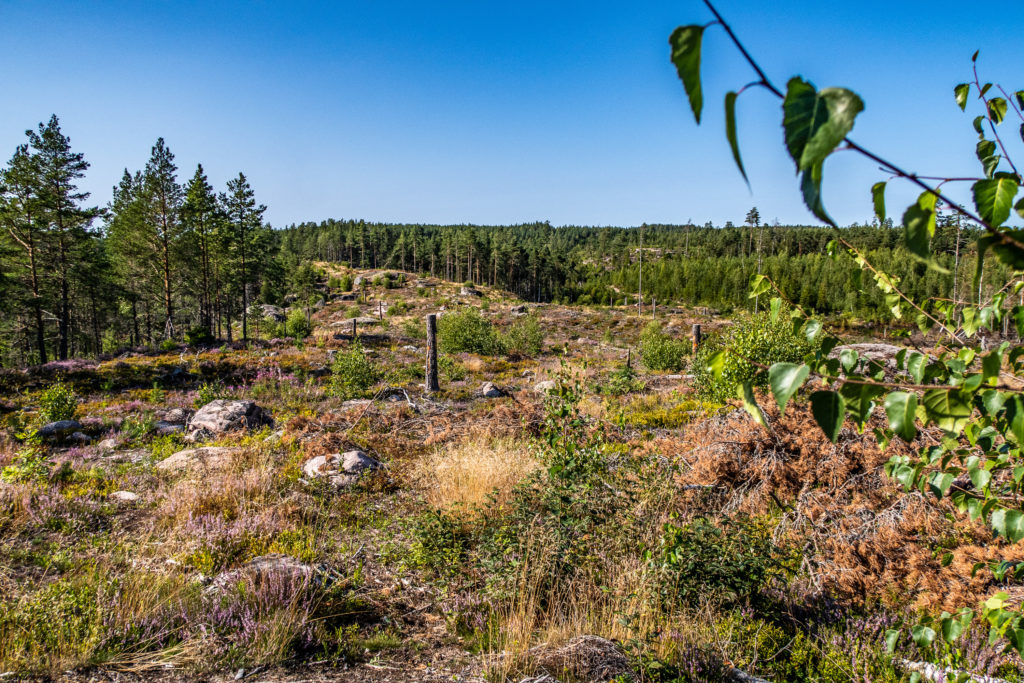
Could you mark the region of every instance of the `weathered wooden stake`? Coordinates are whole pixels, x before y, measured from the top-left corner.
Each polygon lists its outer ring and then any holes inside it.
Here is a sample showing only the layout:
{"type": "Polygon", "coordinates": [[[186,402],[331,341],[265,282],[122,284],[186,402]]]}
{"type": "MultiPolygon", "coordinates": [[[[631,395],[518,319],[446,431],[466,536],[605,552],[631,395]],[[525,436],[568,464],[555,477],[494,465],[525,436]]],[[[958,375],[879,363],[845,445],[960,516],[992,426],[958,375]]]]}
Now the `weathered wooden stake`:
{"type": "Polygon", "coordinates": [[[352,321],[352,337],[354,341],[357,337],[357,323],[355,318],[353,318],[352,321]]]}
{"type": "Polygon", "coordinates": [[[631,348],[628,348],[627,351],[626,367],[627,369],[631,368],[631,348]]]}
{"type": "Polygon", "coordinates": [[[652,317],[656,317],[656,298],[652,298],[652,317]]]}
{"type": "Polygon", "coordinates": [[[378,315],[380,320],[384,319],[383,318],[383,301],[379,299],[378,304],[378,315]]]}
{"type": "Polygon", "coordinates": [[[698,350],[702,340],[702,331],[700,323],[696,323],[692,325],[693,348],[694,354],[698,350]]]}
{"type": "Polygon", "coordinates": [[[436,336],[436,314],[428,314],[426,317],[427,339],[427,348],[426,369],[425,388],[428,393],[439,391],[437,351],[436,336]]]}

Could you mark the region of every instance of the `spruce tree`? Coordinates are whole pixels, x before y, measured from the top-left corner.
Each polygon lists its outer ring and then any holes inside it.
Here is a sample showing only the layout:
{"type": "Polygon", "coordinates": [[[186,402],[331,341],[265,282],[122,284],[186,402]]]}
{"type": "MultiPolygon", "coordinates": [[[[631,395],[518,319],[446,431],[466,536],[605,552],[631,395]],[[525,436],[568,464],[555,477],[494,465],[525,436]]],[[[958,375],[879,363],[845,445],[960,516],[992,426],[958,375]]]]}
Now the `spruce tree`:
{"type": "Polygon", "coordinates": [[[233,250],[238,259],[239,271],[239,282],[242,300],[242,331],[243,339],[248,339],[248,330],[247,322],[248,314],[248,289],[251,282],[253,270],[249,264],[253,249],[253,240],[263,224],[262,218],[267,206],[257,205],[254,192],[244,174],[240,172],[237,178],[227,181],[227,193],[223,195],[221,200],[225,209],[233,250]]]}

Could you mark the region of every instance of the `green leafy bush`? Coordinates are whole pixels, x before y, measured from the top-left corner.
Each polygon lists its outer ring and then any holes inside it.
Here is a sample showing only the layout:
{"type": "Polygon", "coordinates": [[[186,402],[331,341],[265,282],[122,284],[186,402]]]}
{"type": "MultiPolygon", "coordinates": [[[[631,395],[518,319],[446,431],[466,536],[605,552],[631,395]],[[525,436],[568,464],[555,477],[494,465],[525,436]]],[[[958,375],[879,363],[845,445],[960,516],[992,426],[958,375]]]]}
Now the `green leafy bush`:
{"type": "Polygon", "coordinates": [[[61,380],[44,390],[40,398],[40,417],[45,422],[51,422],[74,419],[77,411],[77,397],[73,390],[66,386],[61,380]]]}
{"type": "Polygon", "coordinates": [[[350,274],[346,274],[341,277],[339,284],[339,287],[342,291],[347,292],[351,291],[353,288],[353,278],[350,274]]]}
{"type": "Polygon", "coordinates": [[[451,382],[464,380],[468,374],[466,368],[460,363],[449,355],[441,354],[438,359],[438,368],[445,380],[451,382]]]}
{"type": "Polygon", "coordinates": [[[178,343],[172,339],[166,339],[161,342],[159,346],[160,350],[167,352],[175,350],[178,348],[178,343]]]}
{"type": "Polygon", "coordinates": [[[352,305],[346,309],[345,314],[346,318],[350,319],[360,317],[362,312],[360,307],[357,305],[352,305]]]}
{"type": "Polygon", "coordinates": [[[691,349],[691,342],[687,339],[677,339],[664,332],[660,323],[652,321],[642,331],[640,339],[640,355],[646,367],[651,370],[660,370],[677,372],[683,370],[686,364],[686,357],[691,349]]]}
{"type": "Polygon", "coordinates": [[[661,576],[666,597],[685,603],[692,603],[711,594],[732,602],[743,601],[755,595],[772,577],[781,573],[785,566],[785,557],[770,539],[770,526],[747,518],[724,519],[718,525],[705,518],[699,518],[683,526],[665,523],[658,553],[651,553],[650,562],[661,576]]]}
{"type": "Polygon", "coordinates": [[[285,329],[287,336],[297,339],[303,339],[309,336],[312,331],[312,326],[310,321],[301,309],[295,309],[289,313],[285,325],[285,329]]]}
{"type": "Polygon", "coordinates": [[[637,374],[631,366],[625,365],[609,374],[606,381],[602,384],[595,385],[595,392],[613,396],[620,396],[631,393],[641,391],[645,388],[645,383],[637,378],[637,374]]]}
{"type": "Polygon", "coordinates": [[[486,355],[498,355],[502,349],[501,341],[492,323],[481,315],[474,307],[457,311],[447,312],[438,319],[439,349],[446,353],[470,352],[486,355]]]}
{"type": "Polygon", "coordinates": [[[811,340],[794,329],[787,315],[780,315],[775,323],[769,314],[763,313],[738,322],[719,335],[711,335],[703,342],[696,355],[693,366],[694,384],[698,394],[703,399],[721,402],[736,397],[736,386],[748,382],[757,387],[767,386],[768,373],[748,361],[768,366],[777,362],[799,362],[818,347],[819,341],[811,340]],[[723,348],[732,350],[725,352],[720,380],[716,378],[708,366],[711,356],[723,348]]]}
{"type": "Polygon", "coordinates": [[[532,357],[541,353],[543,349],[544,337],[543,331],[536,316],[530,315],[518,319],[511,325],[501,341],[505,352],[512,356],[527,357],[532,357]]]}
{"type": "Polygon", "coordinates": [[[347,352],[337,354],[332,365],[332,393],[344,399],[348,399],[360,396],[380,379],[380,372],[370,360],[360,344],[356,341],[347,352]]]}

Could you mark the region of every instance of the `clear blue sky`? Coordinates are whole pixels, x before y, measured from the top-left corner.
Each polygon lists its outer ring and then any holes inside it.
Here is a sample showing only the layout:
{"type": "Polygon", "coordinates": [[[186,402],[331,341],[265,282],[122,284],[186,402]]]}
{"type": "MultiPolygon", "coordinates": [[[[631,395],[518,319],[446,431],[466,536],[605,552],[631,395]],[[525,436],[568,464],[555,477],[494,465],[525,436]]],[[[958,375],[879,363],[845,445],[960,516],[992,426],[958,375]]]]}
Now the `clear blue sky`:
{"type": "MultiPolygon", "coordinates": [[[[123,168],[140,169],[158,135],[166,139],[185,179],[201,161],[218,188],[241,169],[248,175],[273,225],[335,217],[388,221],[502,223],[543,220],[559,224],[634,225],[644,222],[739,221],[754,204],[766,220],[814,222],[801,203],[791,164],[782,148],[777,101],[754,91],[739,99],[739,127],[753,192],[749,192],[733,166],[723,134],[721,97],[751,76],[720,30],[705,38],[706,123],[697,128],[668,58],[667,37],[676,25],[707,22],[710,14],[697,0],[662,2],[346,2],[28,2],[0,0],[0,43],[4,45],[3,105],[0,109],[0,154],[7,160],[26,130],[56,112],[73,144],[93,164],[84,186],[104,205],[123,168]]],[[[799,73],[821,87],[844,84],[860,93],[868,104],[853,133],[858,141],[922,173],[976,173],[970,117],[955,109],[951,87],[970,76],[970,54],[980,46],[982,76],[1024,89],[1023,3],[1010,1],[991,13],[970,2],[907,0],[854,2],[719,0],[718,7],[778,84],[799,73]]],[[[880,176],[871,165],[844,153],[826,166],[825,203],[841,224],[870,218],[869,187],[880,176]]],[[[889,202],[900,212],[913,195],[897,192],[889,202]]],[[[1020,142],[1013,123],[1006,136],[1020,142]]]]}

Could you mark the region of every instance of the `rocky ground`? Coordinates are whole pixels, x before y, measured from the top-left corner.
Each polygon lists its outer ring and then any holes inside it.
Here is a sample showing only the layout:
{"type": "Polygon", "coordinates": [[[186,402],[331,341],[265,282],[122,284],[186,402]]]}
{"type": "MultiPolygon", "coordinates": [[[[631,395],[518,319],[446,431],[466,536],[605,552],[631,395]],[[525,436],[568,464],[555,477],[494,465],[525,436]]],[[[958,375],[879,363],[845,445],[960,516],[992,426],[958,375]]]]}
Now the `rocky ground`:
{"type": "MultiPolygon", "coordinates": [[[[490,290],[397,273],[386,287],[379,272],[362,272],[353,292],[329,292],[313,307],[314,335],[301,343],[276,338],[209,349],[134,350],[100,361],[66,361],[0,375],[3,417],[0,501],[0,674],[91,680],[173,679],[295,681],[658,680],[712,680],[731,675],[733,665],[780,680],[899,680],[908,675],[881,653],[881,634],[910,608],[957,610],[992,588],[991,575],[964,579],[966,565],[1015,553],[924,497],[905,495],[885,477],[874,437],[846,431],[836,447],[814,432],[806,409],[768,415],[775,429],[767,434],[731,406],[696,401],[686,372],[650,372],[636,355],[637,340],[652,312],[530,304],[490,290]],[[650,559],[665,542],[665,526],[698,519],[739,519],[747,531],[788,556],[772,565],[757,591],[771,597],[772,618],[749,630],[757,600],[690,601],[669,608],[650,559]],[[549,556],[513,562],[525,532],[549,544],[544,487],[553,475],[549,445],[577,429],[572,422],[552,423],[552,391],[577,385],[578,449],[599,449],[615,462],[592,491],[566,487],[585,519],[549,556]],[[537,319],[545,338],[538,354],[442,354],[440,393],[423,392],[424,314],[474,308],[503,332],[524,318],[537,319]],[[358,342],[376,374],[371,386],[355,391],[338,384],[337,360],[358,342]],[[78,397],[74,418],[43,425],[41,400],[59,379],[78,397]],[[524,597],[572,561],[568,589],[525,604],[524,597]],[[827,603],[837,616],[830,622],[809,606],[827,603]],[[638,372],[615,385],[627,361],[638,372]],[[38,443],[23,438],[32,426],[41,427],[38,443]]],[[[705,313],[659,308],[657,319],[669,335],[682,339],[698,321],[707,333],[729,322],[705,313]]],[[[1013,662],[976,638],[971,653],[938,660],[1008,676],[1013,662]]]]}

